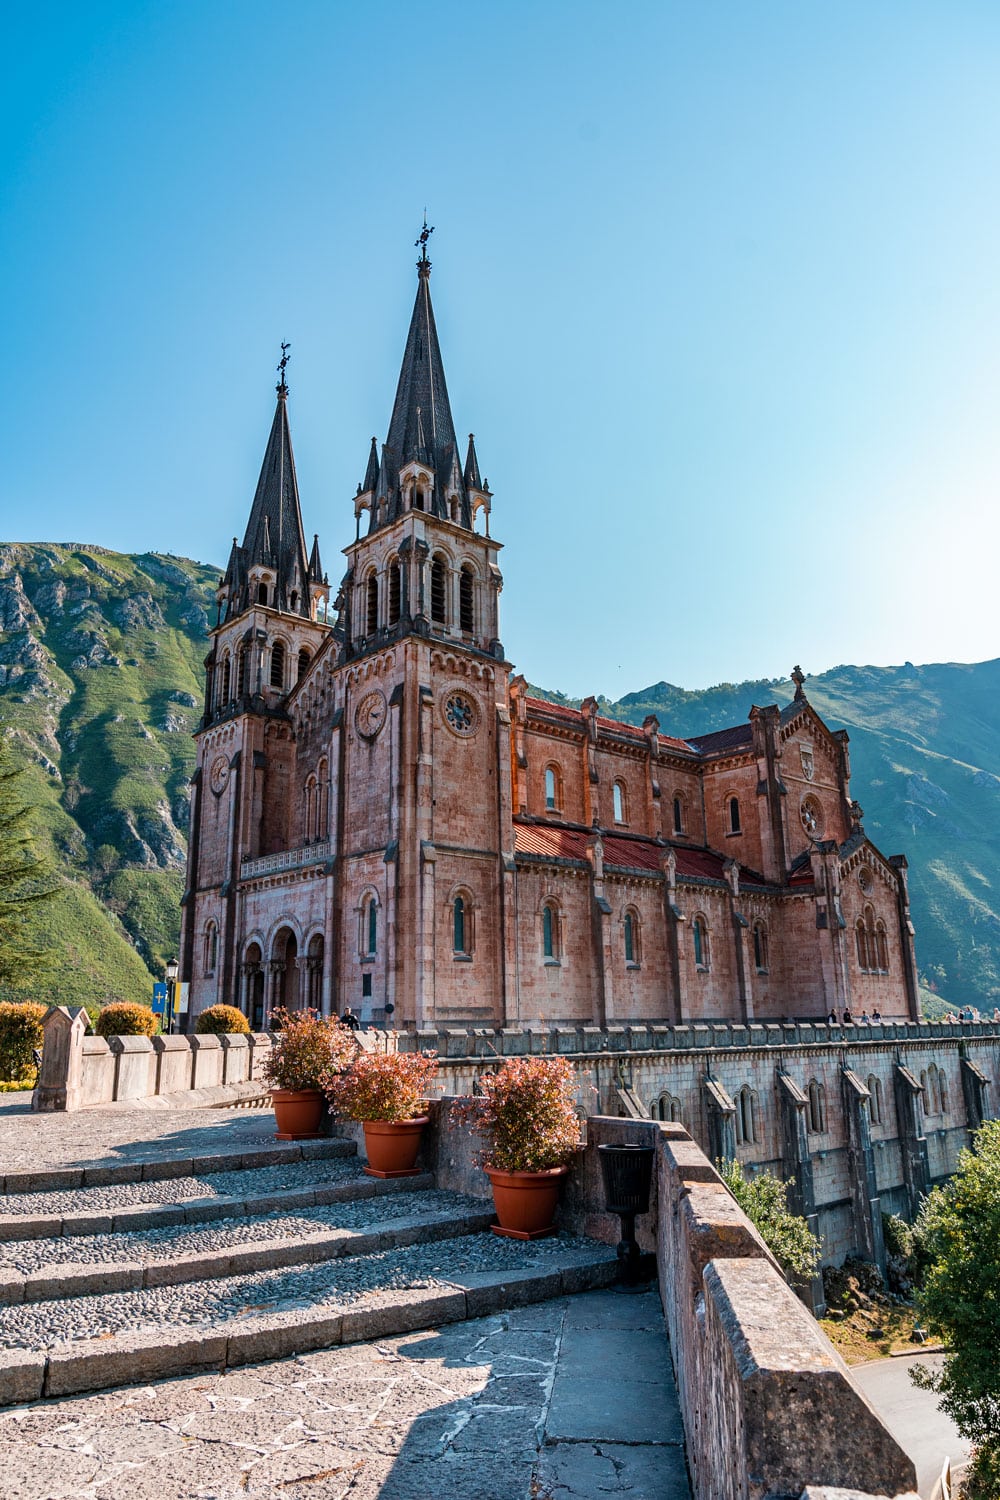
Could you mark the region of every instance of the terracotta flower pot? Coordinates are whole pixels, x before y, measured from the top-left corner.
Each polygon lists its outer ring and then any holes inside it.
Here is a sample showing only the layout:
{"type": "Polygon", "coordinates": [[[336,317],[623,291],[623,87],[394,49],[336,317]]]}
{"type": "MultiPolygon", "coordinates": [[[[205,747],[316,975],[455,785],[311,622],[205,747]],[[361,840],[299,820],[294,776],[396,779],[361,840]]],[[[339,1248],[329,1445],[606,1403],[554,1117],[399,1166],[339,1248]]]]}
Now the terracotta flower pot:
{"type": "Polygon", "coordinates": [[[486,1167],[492,1186],[499,1224],[491,1226],[494,1233],[523,1240],[543,1237],[557,1232],[553,1221],[562,1179],[569,1172],[567,1165],[533,1172],[523,1171],[505,1172],[486,1167]]]}
{"type": "Polygon", "coordinates": [[[368,1165],[365,1169],[366,1174],[382,1178],[419,1175],[415,1163],[420,1146],[423,1127],[428,1123],[428,1116],[420,1116],[409,1120],[396,1122],[380,1121],[364,1121],[363,1126],[368,1165]]]}
{"type": "Polygon", "coordinates": [[[317,1137],[320,1133],[319,1128],[324,1101],[323,1095],[318,1089],[300,1090],[271,1089],[271,1096],[277,1127],[276,1138],[286,1140],[317,1137]]]}

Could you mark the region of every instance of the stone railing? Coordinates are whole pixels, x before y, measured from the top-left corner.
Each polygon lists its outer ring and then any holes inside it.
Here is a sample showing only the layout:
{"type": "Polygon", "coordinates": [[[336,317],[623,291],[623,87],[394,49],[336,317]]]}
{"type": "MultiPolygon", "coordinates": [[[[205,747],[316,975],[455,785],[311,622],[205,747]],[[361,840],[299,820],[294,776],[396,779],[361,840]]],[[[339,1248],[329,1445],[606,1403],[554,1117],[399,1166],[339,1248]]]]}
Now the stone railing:
{"type": "Polygon", "coordinates": [[[316,863],[324,862],[333,856],[333,840],[326,839],[292,850],[287,850],[254,859],[246,859],[241,862],[240,871],[241,881],[277,872],[299,868],[316,863]]]}
{"type": "Polygon", "coordinates": [[[157,1096],[209,1097],[205,1091],[222,1090],[234,1096],[253,1093],[272,1043],[268,1035],[184,1035],[101,1037],[86,1034],[87,1013],[54,1006],[43,1019],[43,1056],[31,1107],[40,1111],[73,1110],[121,1102],[136,1102],[157,1096]]]}
{"type": "Polygon", "coordinates": [[[585,1025],[530,1025],[523,1027],[421,1029],[386,1033],[388,1045],[400,1051],[435,1050],[443,1058],[486,1058],[493,1055],[625,1053],[724,1049],[862,1045],[868,1043],[936,1041],[952,1038],[975,1040],[1000,1040],[1000,1021],[974,1022],[885,1022],[879,1025],[830,1025],[824,1022],[694,1022],[675,1025],[655,1023],[599,1026],[585,1025]]]}
{"type": "MultiPolygon", "coordinates": [[[[558,1211],[561,1228],[616,1244],[621,1222],[607,1212],[597,1147],[604,1142],[653,1145],[656,1155],[649,1212],[636,1221],[640,1247],[656,1253],[658,1278],[682,1414],[694,1500],[763,1500],[768,1497],[847,1495],[859,1500],[872,1496],[917,1497],[914,1465],[882,1423],[820,1327],[785,1280],[757,1231],[739,1208],[707,1158],[681,1125],[598,1116],[587,1119],[587,1143],[573,1164],[558,1211]]],[[[440,1188],[488,1198],[489,1183],[475,1162],[481,1139],[454,1115],[458,1099],[432,1101],[423,1155],[440,1188]]],[[[364,1155],[362,1127],[334,1126],[336,1132],[354,1137],[364,1155]]]]}

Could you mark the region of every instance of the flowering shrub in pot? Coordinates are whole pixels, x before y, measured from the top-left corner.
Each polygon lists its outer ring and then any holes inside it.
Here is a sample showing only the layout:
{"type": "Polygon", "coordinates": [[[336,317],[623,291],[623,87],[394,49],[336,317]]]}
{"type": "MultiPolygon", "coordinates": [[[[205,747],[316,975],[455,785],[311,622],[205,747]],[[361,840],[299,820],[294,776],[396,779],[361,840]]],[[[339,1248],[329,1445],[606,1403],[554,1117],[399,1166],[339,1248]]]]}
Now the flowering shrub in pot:
{"type": "Polygon", "coordinates": [[[557,1057],[525,1057],[507,1059],[499,1070],[478,1080],[482,1095],[462,1111],[462,1117],[481,1131],[487,1143],[479,1158],[491,1181],[499,1222],[494,1232],[525,1240],[554,1232],[553,1220],[561,1182],[580,1143],[573,1072],[567,1060],[557,1057]]]}
{"type": "Polygon", "coordinates": [[[380,1177],[413,1175],[422,1132],[428,1117],[420,1111],[426,1088],[437,1070],[436,1054],[369,1053],[360,1051],[349,1067],[328,1084],[326,1091],[331,1110],[340,1118],[363,1123],[368,1161],[367,1174],[380,1177]]]}
{"type": "Polygon", "coordinates": [[[358,1049],[353,1032],[334,1018],[323,1018],[312,1010],[289,1011],[279,1007],[271,1014],[272,1046],[264,1065],[263,1076],[269,1084],[280,1140],[318,1135],[323,1103],[323,1091],[342,1070],[350,1065],[358,1049]]]}

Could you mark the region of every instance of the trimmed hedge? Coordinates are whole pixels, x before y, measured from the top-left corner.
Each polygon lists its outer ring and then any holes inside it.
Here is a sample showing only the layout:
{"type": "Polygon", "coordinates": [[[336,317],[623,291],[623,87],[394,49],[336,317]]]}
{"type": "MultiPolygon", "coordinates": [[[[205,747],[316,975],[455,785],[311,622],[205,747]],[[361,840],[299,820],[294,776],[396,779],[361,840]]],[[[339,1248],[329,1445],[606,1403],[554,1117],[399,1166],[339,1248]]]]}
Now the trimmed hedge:
{"type": "Polygon", "coordinates": [[[19,1082],[33,1067],[33,1051],[42,1047],[42,1023],[47,1007],[36,1002],[0,1002],[0,1080],[7,1082],[19,1082]]]}
{"type": "Polygon", "coordinates": [[[216,1035],[231,1034],[250,1035],[250,1025],[243,1013],[235,1007],[224,1004],[218,1004],[208,1008],[196,1017],[195,1032],[199,1034],[212,1034],[216,1035]]]}
{"type": "Polygon", "coordinates": [[[159,1019],[149,1007],[133,1002],[113,1002],[102,1009],[98,1017],[95,1029],[97,1034],[102,1037],[131,1035],[152,1037],[158,1031],[159,1019]]]}

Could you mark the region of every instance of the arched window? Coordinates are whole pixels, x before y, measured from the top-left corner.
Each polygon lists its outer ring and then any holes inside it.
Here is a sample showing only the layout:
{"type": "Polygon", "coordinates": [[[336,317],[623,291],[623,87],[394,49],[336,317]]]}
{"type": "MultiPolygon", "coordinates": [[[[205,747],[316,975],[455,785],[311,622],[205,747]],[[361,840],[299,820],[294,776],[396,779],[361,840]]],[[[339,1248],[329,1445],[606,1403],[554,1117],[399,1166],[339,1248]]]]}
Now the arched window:
{"type": "Polygon", "coordinates": [[[736,1112],[735,1121],[737,1144],[755,1143],[758,1139],[757,1098],[750,1086],[743,1086],[736,1097],[736,1112]]]}
{"type": "Polygon", "coordinates": [[[624,824],[627,820],[627,807],[626,790],[623,782],[615,781],[613,787],[613,811],[614,821],[619,824],[624,824]]]}
{"type": "Polygon", "coordinates": [[[257,602],[265,607],[268,603],[268,588],[266,582],[259,582],[257,590],[257,602]]]}
{"type": "Polygon", "coordinates": [[[683,802],[680,796],[673,797],[673,825],[675,834],[682,834],[684,830],[683,802]]]}
{"type": "Polygon", "coordinates": [[[734,834],[739,834],[741,831],[741,821],[739,801],[737,797],[730,797],[728,805],[729,827],[729,831],[734,834]]]}
{"type": "Polygon", "coordinates": [[[280,690],[284,687],[285,667],[285,646],[280,640],[273,643],[271,653],[269,685],[280,690]]]}
{"type": "Polygon", "coordinates": [[[297,681],[301,681],[307,670],[311,659],[309,651],[304,648],[299,650],[297,660],[297,681]]]}
{"type": "Polygon", "coordinates": [[[366,588],[366,635],[370,637],[377,633],[378,625],[378,582],[376,573],[372,572],[367,579],[366,588]]]}
{"type": "Polygon", "coordinates": [[[926,1070],[922,1070],[920,1074],[921,1095],[923,1110],[925,1115],[929,1115],[933,1113],[933,1102],[930,1096],[928,1074],[926,1070]]]}
{"type": "Polygon", "coordinates": [[[546,766],[544,779],[545,787],[545,806],[547,810],[558,810],[561,802],[561,785],[559,771],[555,765],[546,766]]]}
{"type": "Polygon", "coordinates": [[[317,819],[316,838],[321,839],[327,838],[328,833],[329,768],[326,758],[320,760],[317,773],[317,819]]]}
{"type": "Polygon", "coordinates": [[[218,955],[218,929],[215,921],[209,921],[206,927],[204,937],[204,973],[209,974],[214,974],[217,965],[218,955]]]}
{"type": "Polygon", "coordinates": [[[247,651],[245,647],[241,646],[238,651],[237,664],[237,697],[243,697],[246,692],[247,658],[247,651]]]}
{"type": "Polygon", "coordinates": [[[401,610],[401,574],[399,562],[395,558],[389,563],[388,576],[388,623],[393,626],[399,622],[401,610]]]}
{"type": "Polygon", "coordinates": [[[305,834],[306,842],[310,842],[316,837],[315,826],[317,811],[317,782],[316,777],[311,775],[306,781],[305,794],[305,834]]]}
{"type": "Polygon", "coordinates": [[[870,1097],[870,1118],[872,1124],[879,1125],[883,1124],[883,1091],[881,1081],[876,1075],[870,1075],[867,1080],[867,1085],[870,1097]]]}
{"type": "Polygon", "coordinates": [[[825,1132],[825,1091],[822,1084],[814,1079],[808,1084],[808,1129],[810,1133],[818,1134],[825,1132]]]}
{"type": "Polygon", "coordinates": [[[447,624],[446,597],[447,568],[444,560],[439,557],[435,557],[431,565],[431,618],[434,623],[447,624]]]}
{"type": "Polygon", "coordinates": [[[231,661],[228,653],[224,658],[221,677],[221,691],[220,700],[222,704],[226,703],[230,700],[231,684],[231,661]]]}
{"type": "Polygon", "coordinates": [[[693,919],[692,930],[695,962],[697,969],[707,971],[710,966],[709,934],[705,920],[700,914],[693,919]]]}
{"type": "Polygon", "coordinates": [[[465,894],[459,893],[454,898],[452,906],[453,928],[453,951],[457,957],[470,957],[473,951],[473,913],[470,901],[465,894]]]}
{"type": "Polygon", "coordinates": [[[460,576],[460,627],[463,632],[472,633],[474,629],[474,576],[471,568],[463,565],[460,576]]]}
{"type": "Polygon", "coordinates": [[[880,921],[876,924],[875,935],[875,943],[877,966],[880,973],[887,973],[889,969],[887,934],[884,922],[880,921]]]}
{"type": "Polygon", "coordinates": [[[858,918],[856,925],[856,940],[858,964],[863,973],[869,970],[868,936],[863,918],[858,918]]]}
{"type": "Polygon", "coordinates": [[[555,902],[550,901],[545,903],[542,910],[542,941],[544,959],[551,962],[558,962],[560,951],[559,912],[555,902]]]}
{"type": "Polygon", "coordinates": [[[374,894],[369,893],[363,900],[361,912],[361,938],[360,949],[363,957],[374,957],[377,953],[378,925],[378,905],[374,894]]]}
{"type": "Polygon", "coordinates": [[[641,955],[640,944],[640,924],[638,913],[629,908],[624,915],[624,947],[626,964],[638,967],[641,955]]]}
{"type": "Polygon", "coordinates": [[[424,492],[418,485],[413,492],[413,509],[420,511],[424,511],[425,505],[424,492]]]}
{"type": "Polygon", "coordinates": [[[767,929],[764,924],[758,921],[754,924],[753,931],[754,960],[756,970],[761,973],[767,973],[769,968],[768,937],[767,929]]]}
{"type": "Polygon", "coordinates": [[[654,1119],[682,1123],[682,1108],[680,1100],[665,1092],[657,1099],[653,1101],[650,1107],[650,1116],[654,1119]]]}
{"type": "Polygon", "coordinates": [[[932,1063],[927,1073],[928,1112],[936,1114],[941,1113],[938,1068],[932,1063]]]}
{"type": "Polygon", "coordinates": [[[939,1069],[937,1080],[939,1106],[941,1114],[947,1114],[949,1108],[947,1079],[943,1069],[939,1069]]]}

